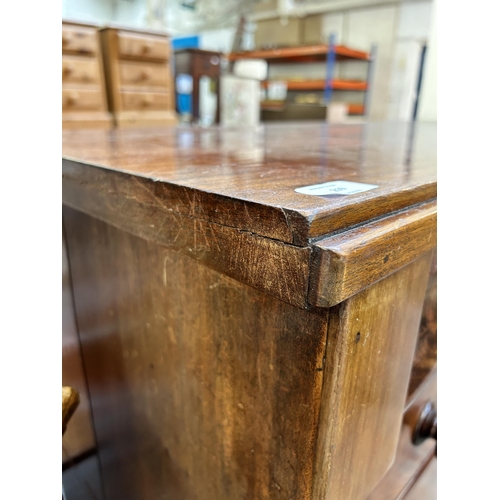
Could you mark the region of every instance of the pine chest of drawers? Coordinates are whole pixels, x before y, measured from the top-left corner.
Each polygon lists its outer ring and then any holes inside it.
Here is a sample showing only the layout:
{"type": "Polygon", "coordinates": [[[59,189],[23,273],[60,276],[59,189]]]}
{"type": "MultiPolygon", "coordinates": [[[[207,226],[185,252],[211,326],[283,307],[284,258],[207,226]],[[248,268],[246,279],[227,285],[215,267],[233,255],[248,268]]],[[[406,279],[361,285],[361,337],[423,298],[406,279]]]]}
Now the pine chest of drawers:
{"type": "Polygon", "coordinates": [[[171,52],[170,39],[165,35],[155,33],[110,27],[101,29],[101,36],[104,58],[108,97],[116,126],[121,127],[176,124],[176,119],[173,83],[171,68],[171,52]]]}
{"type": "Polygon", "coordinates": [[[62,23],[62,120],[63,128],[110,128],[112,124],[111,116],[108,111],[98,31],[97,27],[93,25],[67,21],[62,23]]]}

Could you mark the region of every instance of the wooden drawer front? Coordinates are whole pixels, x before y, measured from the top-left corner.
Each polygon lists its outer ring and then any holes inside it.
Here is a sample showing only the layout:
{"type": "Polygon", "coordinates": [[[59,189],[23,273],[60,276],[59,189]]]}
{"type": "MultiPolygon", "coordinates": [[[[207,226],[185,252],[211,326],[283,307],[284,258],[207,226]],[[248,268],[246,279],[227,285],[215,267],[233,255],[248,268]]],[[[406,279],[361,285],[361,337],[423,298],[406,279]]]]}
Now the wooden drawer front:
{"type": "Polygon", "coordinates": [[[393,465],[371,493],[366,500],[402,500],[430,461],[433,459],[436,445],[435,440],[429,439],[416,446],[412,441],[415,419],[413,412],[420,410],[425,402],[430,401],[437,405],[437,372],[435,368],[424,380],[416,393],[413,401],[406,408],[397,451],[393,465]]]}
{"type": "Polygon", "coordinates": [[[66,111],[75,110],[103,110],[103,98],[101,90],[87,90],[63,89],[62,94],[62,109],[66,111]]]}
{"type": "Polygon", "coordinates": [[[120,61],[120,76],[122,85],[145,86],[153,86],[170,87],[170,80],[169,69],[166,64],[156,64],[154,65],[142,63],[120,61]]]}
{"type": "Polygon", "coordinates": [[[62,31],[62,49],[63,53],[92,54],[96,54],[98,50],[97,34],[95,29],[82,27],[63,26],[62,31]]]}
{"type": "Polygon", "coordinates": [[[118,49],[121,57],[139,59],[168,60],[170,53],[170,44],[168,39],[155,38],[119,32],[118,35],[118,49]]]}
{"type": "Polygon", "coordinates": [[[100,78],[99,67],[97,59],[73,57],[69,56],[63,56],[62,63],[62,82],[88,83],[100,84],[100,78]]]}
{"type": "Polygon", "coordinates": [[[164,93],[140,92],[136,92],[122,91],[121,94],[123,109],[126,110],[167,110],[171,108],[171,95],[168,91],[164,93]]]}

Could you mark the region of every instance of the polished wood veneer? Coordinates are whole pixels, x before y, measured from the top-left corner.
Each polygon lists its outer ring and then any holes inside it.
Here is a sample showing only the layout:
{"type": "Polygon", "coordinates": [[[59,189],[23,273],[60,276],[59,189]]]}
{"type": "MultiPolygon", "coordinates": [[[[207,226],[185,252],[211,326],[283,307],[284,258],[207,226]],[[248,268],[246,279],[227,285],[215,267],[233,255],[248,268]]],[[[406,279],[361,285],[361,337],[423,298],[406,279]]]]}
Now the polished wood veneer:
{"type": "Polygon", "coordinates": [[[227,500],[242,499],[365,500],[389,473],[401,442],[401,427],[408,400],[408,389],[436,238],[435,127],[422,124],[413,129],[403,124],[330,126],[321,124],[286,124],[247,129],[164,128],[63,134],[63,212],[79,332],[92,405],[104,490],[108,498],[130,499],[227,500]],[[346,196],[310,196],[297,193],[295,188],[335,180],[348,180],[378,185],[374,190],[346,196]]]}
{"type": "Polygon", "coordinates": [[[329,126],[325,124],[293,125],[268,125],[252,129],[207,129],[169,128],[102,133],[68,134],[63,135],[63,156],[73,163],[75,170],[78,164],[94,165],[129,174],[142,183],[161,201],[174,202],[175,212],[226,225],[232,225],[253,233],[304,247],[310,240],[436,197],[436,132],[433,124],[418,124],[413,132],[407,124],[329,126]],[[294,188],[329,181],[339,179],[380,185],[378,189],[346,197],[317,197],[295,193],[294,188]],[[407,160],[408,150],[413,145],[411,164],[407,160]],[[217,200],[217,211],[212,205],[217,200]]]}

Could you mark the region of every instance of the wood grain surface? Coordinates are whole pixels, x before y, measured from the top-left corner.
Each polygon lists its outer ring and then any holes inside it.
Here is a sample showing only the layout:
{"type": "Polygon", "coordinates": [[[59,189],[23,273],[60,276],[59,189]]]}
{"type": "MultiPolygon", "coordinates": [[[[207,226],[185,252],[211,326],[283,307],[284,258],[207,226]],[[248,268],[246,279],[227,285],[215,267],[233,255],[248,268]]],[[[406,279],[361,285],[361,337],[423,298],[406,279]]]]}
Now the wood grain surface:
{"type": "Polygon", "coordinates": [[[364,500],[389,468],[394,460],[405,403],[411,364],[430,265],[431,254],[428,253],[399,271],[344,302],[331,310],[327,344],[314,484],[314,499],[329,499],[364,500]]]}
{"type": "Polygon", "coordinates": [[[431,267],[422,314],[415,353],[414,354],[411,377],[408,392],[408,397],[410,401],[414,393],[421,387],[423,382],[436,367],[437,359],[437,251],[434,249],[431,267]]]}
{"type": "Polygon", "coordinates": [[[62,239],[62,364],[61,368],[62,384],[73,388],[79,392],[79,404],[71,418],[71,423],[64,433],[62,441],[62,463],[68,463],[74,458],[95,447],[95,439],[93,429],[91,410],[77,328],[68,258],[65,237],[63,232],[62,239]]]}
{"type": "Polygon", "coordinates": [[[63,211],[80,338],[91,399],[105,494],[121,500],[330,500],[365,500],[389,469],[396,455],[431,260],[436,234],[435,127],[420,126],[411,130],[402,125],[332,126],[290,124],[249,129],[179,128],[63,134],[63,211]],[[294,192],[296,187],[339,179],[376,184],[378,188],[349,196],[307,196],[294,192]]]}
{"type": "Polygon", "coordinates": [[[112,498],[143,499],[324,499],[332,495],[351,500],[363,500],[389,467],[395,453],[430,261],[430,253],[333,309],[300,309],[237,282],[185,256],[66,207],[64,213],[84,360],[94,409],[95,426],[106,494],[112,498]]]}
{"type": "MultiPolygon", "coordinates": [[[[436,442],[430,439],[416,446],[412,443],[412,429],[403,421],[401,425],[401,431],[396,456],[393,464],[384,477],[368,497],[367,500],[399,500],[406,499],[408,494],[435,456],[436,442]]],[[[435,369],[422,381],[418,391],[413,396],[412,400],[407,401],[405,408],[405,416],[415,407],[419,407],[421,403],[430,400],[437,405],[437,373],[435,369]]],[[[432,496],[428,498],[422,495],[421,500],[431,500],[432,496]]]]}
{"type": "Polygon", "coordinates": [[[405,500],[437,500],[437,459],[433,457],[414,485],[405,498],[405,500]]]}
{"type": "Polygon", "coordinates": [[[217,270],[299,307],[331,307],[398,269],[433,247],[436,242],[436,206],[431,197],[435,195],[434,168],[432,148],[426,148],[436,128],[423,129],[430,138],[416,142],[421,148],[414,148],[412,156],[423,169],[405,166],[405,176],[390,163],[398,151],[406,151],[401,129],[374,128],[353,126],[326,127],[303,125],[292,128],[280,125],[265,127],[263,134],[253,129],[164,129],[64,134],[63,203],[134,234],[181,251],[217,270]],[[380,188],[349,196],[311,196],[295,193],[292,183],[306,185],[328,179],[329,165],[322,165],[315,152],[322,132],[325,136],[325,146],[340,161],[332,170],[345,166],[343,179],[377,183],[380,188]],[[271,155],[252,162],[243,160],[241,155],[256,154],[244,150],[261,136],[271,155]],[[367,149],[363,158],[363,135],[379,141],[392,130],[386,149],[367,149]],[[297,158],[301,151],[297,130],[302,132],[309,154],[302,164],[297,158]],[[280,144],[296,140],[293,155],[280,144]],[[361,163],[352,162],[353,150],[361,163]],[[322,238],[311,239],[312,235],[325,233],[322,238]],[[367,177],[371,161],[375,170],[367,177]],[[416,151],[424,151],[425,162],[416,151]],[[181,145],[185,140],[190,153],[181,145]],[[315,175],[322,170],[322,180],[315,175]],[[231,158],[230,166],[223,163],[231,158]]]}
{"type": "Polygon", "coordinates": [[[71,209],[64,211],[82,349],[94,411],[94,419],[106,497],[125,500],[194,499],[302,499],[311,497],[312,474],[323,373],[328,310],[302,310],[239,283],[183,255],[132,235],[71,209]]]}
{"type": "MultiPolygon", "coordinates": [[[[328,307],[339,303],[369,285],[400,268],[436,246],[436,203],[430,202],[319,241],[310,247],[299,247],[269,238],[264,238],[238,227],[248,228],[260,212],[260,206],[236,201],[232,203],[233,212],[221,210],[215,197],[209,194],[202,196],[202,202],[195,190],[184,188],[173,189],[166,198],[157,195],[164,188],[142,178],[65,161],[63,180],[63,201],[68,205],[139,236],[180,251],[225,274],[299,307],[317,306],[328,307]],[[231,213],[235,213],[231,227],[208,220],[229,217],[231,213]],[[202,203],[207,207],[205,213],[199,208],[202,203]]],[[[282,225],[283,235],[287,227],[282,225]]]]}
{"type": "MultiPolygon", "coordinates": [[[[191,208],[196,206],[197,194],[191,190],[179,189],[176,196],[162,202],[155,194],[156,188],[142,179],[122,174],[118,176],[105,170],[71,164],[63,178],[63,200],[68,205],[138,236],[181,252],[229,276],[297,306],[306,308],[309,283],[309,259],[311,250],[306,247],[297,247],[272,239],[259,237],[250,232],[196,218],[186,210],[184,216],[171,209],[180,200],[191,199],[191,208]],[[73,175],[73,166],[77,173],[73,175]]],[[[252,210],[234,211],[241,217],[251,217],[252,210]]],[[[218,206],[214,203],[212,211],[216,211],[218,206]]]]}
{"type": "MultiPolygon", "coordinates": [[[[170,208],[180,213],[195,212],[197,217],[244,230],[299,246],[307,246],[310,241],[436,197],[436,128],[434,124],[423,123],[415,125],[414,129],[407,124],[330,125],[313,123],[271,124],[255,128],[165,128],[104,131],[67,132],[63,133],[63,157],[78,165],[93,165],[112,172],[124,172],[144,180],[161,201],[176,200],[170,208]],[[376,189],[348,196],[337,195],[319,196],[296,193],[296,188],[336,180],[345,180],[378,185],[376,189]],[[180,187],[196,193],[196,198],[177,195],[180,187]],[[240,217],[238,213],[247,209],[254,209],[250,217],[240,217]]],[[[63,165],[63,174],[69,165],[69,161],[63,165]]]]}

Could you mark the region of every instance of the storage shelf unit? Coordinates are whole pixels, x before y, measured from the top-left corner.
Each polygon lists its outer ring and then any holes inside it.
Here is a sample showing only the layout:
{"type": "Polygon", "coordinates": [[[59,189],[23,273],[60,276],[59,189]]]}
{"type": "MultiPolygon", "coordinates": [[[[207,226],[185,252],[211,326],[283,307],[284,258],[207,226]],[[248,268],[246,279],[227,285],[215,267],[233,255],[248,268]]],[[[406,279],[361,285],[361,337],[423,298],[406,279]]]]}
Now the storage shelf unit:
{"type": "MultiPolygon", "coordinates": [[[[329,49],[328,44],[281,48],[277,49],[247,51],[228,54],[228,61],[233,62],[246,59],[265,59],[269,65],[276,64],[288,64],[309,63],[326,62],[329,49]]],[[[337,61],[345,61],[349,60],[373,62],[372,54],[340,45],[335,45],[334,50],[337,61]]],[[[305,80],[286,80],[288,91],[322,91],[325,87],[325,80],[321,79],[305,80]]],[[[369,81],[333,79],[332,84],[334,90],[358,91],[369,92],[369,81]]],[[[363,115],[366,109],[365,105],[357,103],[348,103],[348,111],[349,115],[363,115]]],[[[261,105],[261,109],[276,109],[276,102],[269,105],[267,101],[261,105]]],[[[270,81],[263,81],[262,87],[267,88],[270,81]]]]}
{"type": "MultiPolygon", "coordinates": [[[[321,44],[317,45],[296,47],[289,47],[277,49],[247,51],[228,54],[228,61],[234,61],[244,59],[264,59],[269,63],[293,63],[316,62],[325,61],[328,53],[329,48],[327,44],[321,44]]],[[[370,54],[367,52],[356,50],[340,45],[335,45],[335,52],[337,60],[370,60],[370,54]]]]}
{"type": "MultiPolygon", "coordinates": [[[[283,110],[285,106],[282,101],[265,100],[261,102],[261,110],[279,111],[283,110]]],[[[348,115],[364,115],[364,106],[361,104],[348,104],[348,115]]]]}
{"type": "MultiPolygon", "coordinates": [[[[325,87],[325,80],[318,79],[320,80],[286,80],[288,90],[323,90],[325,87]]],[[[367,81],[333,79],[332,82],[334,90],[341,90],[364,91],[368,89],[367,81]]],[[[268,87],[269,81],[265,81],[261,83],[264,88],[268,87]]]]}

